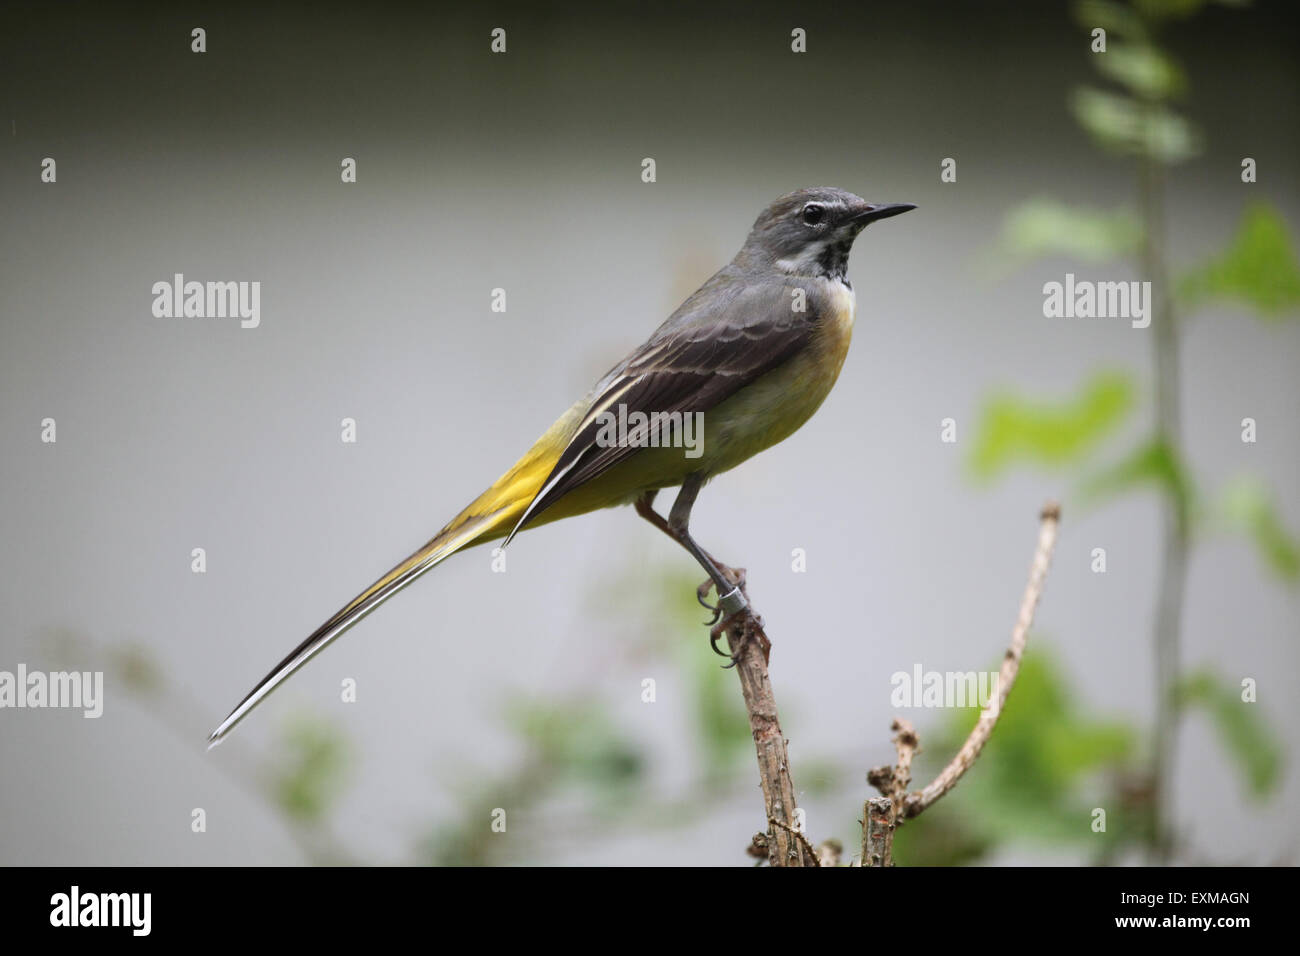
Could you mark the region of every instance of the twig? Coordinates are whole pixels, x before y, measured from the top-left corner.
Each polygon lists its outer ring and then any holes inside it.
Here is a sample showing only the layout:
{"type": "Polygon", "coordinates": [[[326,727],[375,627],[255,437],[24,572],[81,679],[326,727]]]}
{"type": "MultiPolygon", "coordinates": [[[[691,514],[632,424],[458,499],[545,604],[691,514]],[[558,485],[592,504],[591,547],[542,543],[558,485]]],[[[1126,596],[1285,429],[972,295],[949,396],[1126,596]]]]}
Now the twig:
{"type": "Polygon", "coordinates": [[[1043,588],[1055,545],[1060,518],[1060,506],[1050,501],[1042,510],[1039,539],[1010,643],[999,671],[996,705],[985,710],[958,753],[932,782],[919,792],[907,793],[912,758],[918,748],[918,737],[908,722],[898,719],[893,724],[898,761],[895,767],[874,768],[868,775],[868,779],[884,796],[869,801],[864,809],[864,838],[862,862],[864,866],[892,866],[892,845],[894,830],[907,819],[917,816],[950,790],[973,764],[990,737],[1018,674],[1028,634],[1043,588]]]}
{"type": "Polygon", "coordinates": [[[882,793],[882,797],[869,799],[864,806],[863,833],[863,866],[892,866],[892,837],[896,820],[901,820],[911,778],[911,763],[919,747],[919,738],[909,721],[896,717],[891,726],[895,733],[892,740],[896,749],[897,765],[872,768],[867,775],[868,782],[882,793]]]}
{"type": "Polygon", "coordinates": [[[798,841],[800,846],[807,855],[806,859],[811,860],[808,865],[815,867],[821,866],[821,856],[802,832],[791,827],[784,823],[773,818],[769,818],[769,825],[785,831],[793,835],[798,841]]]}
{"type": "Polygon", "coordinates": [[[919,739],[911,723],[902,718],[896,718],[890,728],[896,732],[892,740],[896,748],[897,760],[895,767],[889,768],[891,787],[887,794],[890,798],[896,816],[902,810],[911,781],[911,765],[915,754],[919,748],[919,739]]]}
{"type": "Polygon", "coordinates": [[[795,791],[790,773],[786,742],[780,724],[767,668],[767,659],[771,645],[763,630],[762,622],[751,606],[725,622],[727,639],[739,678],[756,750],[761,784],[769,827],[766,843],[768,863],[773,866],[817,866],[817,854],[794,827],[795,791]]]}
{"type": "Polygon", "coordinates": [[[892,845],[895,828],[891,798],[882,796],[868,799],[864,807],[863,833],[864,833],[862,865],[872,867],[888,867],[893,865],[892,856],[892,845]]]}
{"type": "Polygon", "coordinates": [[[976,759],[991,735],[1018,674],[1028,634],[1045,581],[1056,539],[1060,515],[1059,505],[1051,502],[1043,509],[1038,547],[1031,568],[1030,574],[1010,643],[999,672],[997,707],[985,710],[961,749],[934,781],[917,794],[908,795],[904,804],[905,816],[909,818],[917,815],[950,790],[976,759]]]}

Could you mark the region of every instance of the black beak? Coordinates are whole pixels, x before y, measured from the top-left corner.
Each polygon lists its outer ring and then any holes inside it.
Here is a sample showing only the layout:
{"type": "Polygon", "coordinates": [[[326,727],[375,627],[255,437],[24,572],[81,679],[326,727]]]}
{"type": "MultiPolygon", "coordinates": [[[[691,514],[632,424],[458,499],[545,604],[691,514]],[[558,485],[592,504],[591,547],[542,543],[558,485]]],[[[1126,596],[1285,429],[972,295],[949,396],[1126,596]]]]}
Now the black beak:
{"type": "Polygon", "coordinates": [[[890,204],[867,204],[850,215],[849,221],[864,225],[879,220],[895,216],[917,208],[915,204],[907,203],[894,203],[890,204]]]}

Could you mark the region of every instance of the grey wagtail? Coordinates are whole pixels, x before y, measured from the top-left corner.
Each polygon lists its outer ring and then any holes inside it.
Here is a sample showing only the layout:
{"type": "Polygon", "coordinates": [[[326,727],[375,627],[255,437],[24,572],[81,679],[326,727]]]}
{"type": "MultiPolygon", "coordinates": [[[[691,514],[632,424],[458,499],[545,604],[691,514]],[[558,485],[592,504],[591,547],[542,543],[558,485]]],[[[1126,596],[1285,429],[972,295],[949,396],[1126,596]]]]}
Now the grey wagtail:
{"type": "Polygon", "coordinates": [[[614,505],[634,503],[638,512],[686,548],[707,572],[718,595],[719,609],[730,617],[746,607],[735,573],[710,557],[689,534],[690,511],[704,483],[790,436],[814,414],[834,385],[848,350],[855,313],[855,294],[845,275],[854,238],[870,223],[914,209],[914,204],[875,204],[837,188],[800,189],[776,200],[759,215],[739,253],[676,310],[649,339],[600,379],[587,395],[567,410],[503,476],[420,548],[339,610],[280,662],[227,717],[208,738],[214,746],[266,696],[321,649],[393,595],[452,554],[468,546],[504,537],[507,545],[520,529],[614,505]],[[684,414],[702,422],[702,441],[688,454],[664,439],[684,414]],[[651,507],[659,489],[681,486],[667,520],[651,507]],[[619,440],[609,440],[611,419],[637,424],[619,440]]]}

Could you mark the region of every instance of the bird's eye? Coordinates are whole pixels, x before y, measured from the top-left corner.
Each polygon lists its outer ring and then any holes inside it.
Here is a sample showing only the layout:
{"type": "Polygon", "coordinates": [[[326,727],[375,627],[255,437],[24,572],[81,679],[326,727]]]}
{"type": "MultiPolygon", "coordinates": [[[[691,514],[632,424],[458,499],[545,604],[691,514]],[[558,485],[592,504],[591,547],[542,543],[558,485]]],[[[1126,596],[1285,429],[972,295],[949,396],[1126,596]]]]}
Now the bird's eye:
{"type": "Polygon", "coordinates": [[[804,207],[802,215],[805,223],[809,225],[816,225],[822,222],[825,214],[825,208],[821,205],[814,203],[810,203],[804,207]]]}

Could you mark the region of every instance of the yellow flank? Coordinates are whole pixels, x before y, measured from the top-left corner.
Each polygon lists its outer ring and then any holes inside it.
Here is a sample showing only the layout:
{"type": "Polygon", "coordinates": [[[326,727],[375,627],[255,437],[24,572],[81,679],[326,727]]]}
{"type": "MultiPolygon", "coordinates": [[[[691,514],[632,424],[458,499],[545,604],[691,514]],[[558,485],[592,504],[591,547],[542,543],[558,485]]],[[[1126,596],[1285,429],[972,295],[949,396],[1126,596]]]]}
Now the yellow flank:
{"type": "Polygon", "coordinates": [[[855,313],[855,294],[845,285],[838,283],[830,298],[834,306],[822,319],[816,337],[807,349],[705,413],[705,471],[712,476],[726,471],[790,436],[816,412],[835,384],[849,348],[855,313]]]}
{"type": "MultiPolygon", "coordinates": [[[[690,473],[700,471],[712,476],[726,471],[790,436],[816,412],[836,382],[849,348],[855,316],[854,291],[838,282],[829,297],[832,307],[823,318],[812,346],[704,414],[703,454],[697,458],[687,458],[681,448],[645,448],[560,499],[530,522],[529,527],[615,505],[630,503],[647,490],[675,487],[690,473]]],[[[585,399],[567,410],[519,461],[462,512],[431,543],[450,544],[477,523],[482,527],[470,540],[457,542],[451,550],[505,537],[544,484],[587,407],[585,399]]]]}

